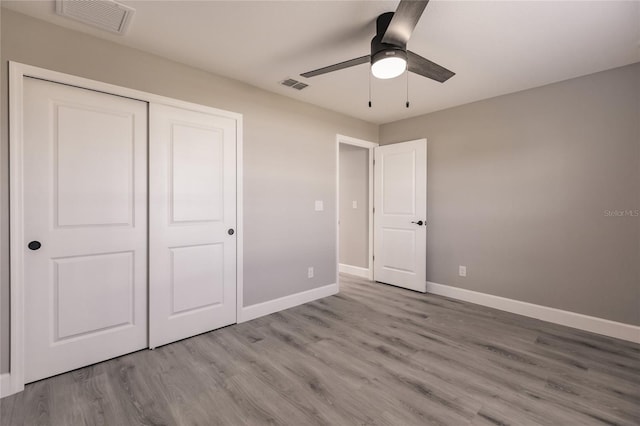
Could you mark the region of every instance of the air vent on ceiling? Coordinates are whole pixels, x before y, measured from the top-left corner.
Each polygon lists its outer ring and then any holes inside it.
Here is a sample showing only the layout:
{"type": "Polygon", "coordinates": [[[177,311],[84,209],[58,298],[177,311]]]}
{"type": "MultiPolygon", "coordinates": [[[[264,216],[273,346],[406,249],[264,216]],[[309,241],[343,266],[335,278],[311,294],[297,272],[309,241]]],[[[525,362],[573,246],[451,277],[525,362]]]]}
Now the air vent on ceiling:
{"type": "Polygon", "coordinates": [[[307,87],[309,85],[294,79],[289,78],[285,80],[280,83],[285,86],[290,87],[297,90],[301,90],[307,87]]]}
{"type": "Polygon", "coordinates": [[[56,13],[94,27],[119,34],[123,34],[127,31],[136,10],[130,7],[116,2],[112,0],[56,0],[56,13]]]}

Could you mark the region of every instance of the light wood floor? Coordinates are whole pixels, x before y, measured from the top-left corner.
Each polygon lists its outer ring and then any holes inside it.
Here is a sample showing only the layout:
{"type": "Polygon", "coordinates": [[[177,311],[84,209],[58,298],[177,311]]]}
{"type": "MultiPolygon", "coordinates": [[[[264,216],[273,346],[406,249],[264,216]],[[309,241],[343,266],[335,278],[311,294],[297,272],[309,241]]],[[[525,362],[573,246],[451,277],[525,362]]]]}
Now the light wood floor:
{"type": "Polygon", "coordinates": [[[542,424],[559,425],[640,425],[640,346],[433,295],[424,295],[343,275],[340,294],[253,321],[208,333],[150,351],[138,352],[28,385],[24,392],[1,400],[1,425],[245,425],[280,424],[300,426],[320,424],[343,425],[519,425],[542,424]]]}

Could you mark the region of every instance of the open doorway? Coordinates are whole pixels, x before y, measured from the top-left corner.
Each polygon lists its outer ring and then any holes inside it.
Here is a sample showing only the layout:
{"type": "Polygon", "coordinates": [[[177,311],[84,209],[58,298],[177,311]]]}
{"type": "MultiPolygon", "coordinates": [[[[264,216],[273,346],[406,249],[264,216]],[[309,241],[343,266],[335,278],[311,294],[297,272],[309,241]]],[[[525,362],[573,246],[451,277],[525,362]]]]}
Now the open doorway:
{"type": "Polygon", "coordinates": [[[338,256],[339,272],[354,275],[373,280],[373,167],[374,149],[378,144],[341,135],[337,135],[337,150],[338,220],[338,256]]]}

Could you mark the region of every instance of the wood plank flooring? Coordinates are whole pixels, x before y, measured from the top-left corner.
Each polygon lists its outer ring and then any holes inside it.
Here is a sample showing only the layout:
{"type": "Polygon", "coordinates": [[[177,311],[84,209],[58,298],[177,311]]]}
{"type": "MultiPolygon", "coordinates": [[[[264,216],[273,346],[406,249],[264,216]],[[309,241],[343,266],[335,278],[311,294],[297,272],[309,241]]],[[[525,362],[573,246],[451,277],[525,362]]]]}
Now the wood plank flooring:
{"type": "Polygon", "coordinates": [[[142,351],[27,385],[25,391],[0,401],[0,422],[3,426],[27,425],[415,425],[640,425],[640,345],[613,339],[438,296],[421,294],[343,275],[340,294],[239,325],[235,325],[149,351],[142,351]]]}

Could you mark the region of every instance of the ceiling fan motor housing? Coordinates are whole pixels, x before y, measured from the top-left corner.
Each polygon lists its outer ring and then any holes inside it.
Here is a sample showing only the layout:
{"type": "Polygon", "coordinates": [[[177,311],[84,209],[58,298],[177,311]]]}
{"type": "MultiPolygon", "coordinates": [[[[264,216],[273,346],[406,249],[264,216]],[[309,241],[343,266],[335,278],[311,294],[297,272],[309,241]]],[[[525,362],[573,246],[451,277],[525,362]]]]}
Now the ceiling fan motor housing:
{"type": "Polygon", "coordinates": [[[406,61],[407,59],[406,44],[397,45],[393,44],[383,43],[382,39],[394,15],[394,12],[389,12],[382,14],[377,18],[376,25],[376,36],[371,41],[371,64],[372,64],[385,57],[398,57],[402,58],[406,61]]]}

